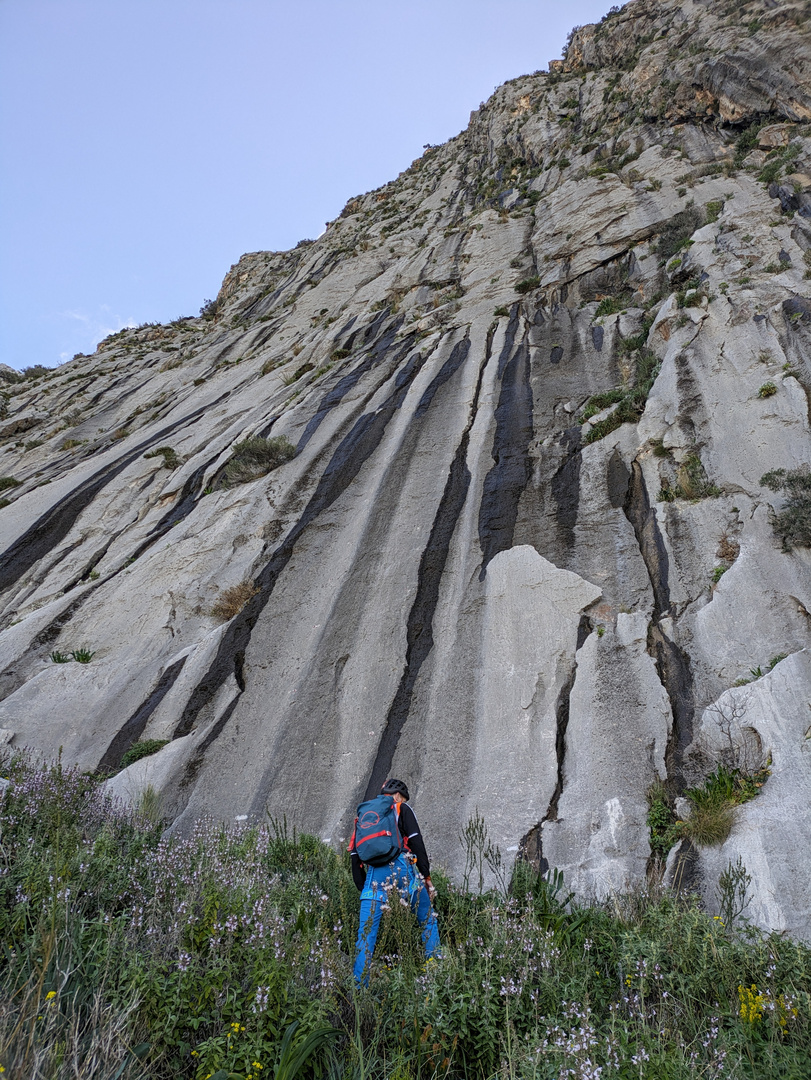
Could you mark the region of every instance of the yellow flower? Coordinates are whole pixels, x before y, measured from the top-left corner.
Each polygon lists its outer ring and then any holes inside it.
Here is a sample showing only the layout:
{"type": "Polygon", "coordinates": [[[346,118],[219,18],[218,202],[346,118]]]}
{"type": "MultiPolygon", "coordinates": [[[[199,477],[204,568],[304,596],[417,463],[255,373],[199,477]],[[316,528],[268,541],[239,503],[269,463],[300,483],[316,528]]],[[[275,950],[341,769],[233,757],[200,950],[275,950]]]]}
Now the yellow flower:
{"type": "Polygon", "coordinates": [[[46,996],[46,1001],[50,1000],[56,997],[56,992],[54,991],[50,991],[46,996]]]}
{"type": "Polygon", "coordinates": [[[252,1061],[252,1067],[257,1069],[261,1069],[264,1067],[258,1061],[254,1061],[253,1063],[252,1061]]]}
{"type": "Polygon", "coordinates": [[[192,1050],[191,1052],[191,1056],[198,1056],[198,1052],[196,1050],[192,1050]]]}
{"type": "Polygon", "coordinates": [[[630,987],[632,983],[632,980],[630,976],[627,976],[625,982],[626,980],[626,985],[630,987]]]}

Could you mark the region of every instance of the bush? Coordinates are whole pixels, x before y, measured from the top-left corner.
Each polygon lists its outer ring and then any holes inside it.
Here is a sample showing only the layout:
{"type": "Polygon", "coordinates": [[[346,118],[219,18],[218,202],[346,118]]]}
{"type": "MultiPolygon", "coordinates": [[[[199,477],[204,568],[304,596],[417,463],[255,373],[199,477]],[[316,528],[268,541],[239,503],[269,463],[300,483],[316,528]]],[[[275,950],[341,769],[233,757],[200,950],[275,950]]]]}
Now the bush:
{"type": "Polygon", "coordinates": [[[508,891],[476,893],[455,886],[434,870],[443,957],[425,967],[416,922],[394,896],[384,913],[368,991],[354,992],[350,968],[358,925],[358,898],[345,857],[312,836],[297,836],[278,824],[224,826],[200,821],[187,837],[161,836],[161,824],[112,802],[93,779],[64,768],[36,769],[17,756],[2,762],[12,784],[0,806],[4,872],[0,879],[0,935],[5,947],[0,983],[0,1060],[9,1077],[98,1077],[102,1080],[201,1080],[210,1074],[288,1077],[282,1052],[288,1031],[303,1040],[326,1027],[339,1028],[331,1069],[322,1050],[300,1076],[478,1080],[500,1075],[550,1080],[560,1077],[638,1077],[641,1061],[644,1076],[684,1080],[697,1076],[805,1077],[811,1044],[811,949],[780,934],[732,933],[690,898],[614,895],[603,905],[581,906],[566,892],[559,872],[543,876],[519,862],[508,891]],[[742,1008],[741,986],[751,987],[755,1007],[742,1008]]]}
{"type": "Polygon", "coordinates": [[[163,740],[151,739],[136,742],[123,754],[120,764],[120,768],[124,769],[135,762],[147,756],[151,756],[168,744],[168,740],[163,740]]]}
{"type": "Polygon", "coordinates": [[[515,290],[520,294],[525,294],[535,290],[540,286],[540,278],[538,275],[534,275],[519,282],[515,286],[515,290]]]}
{"type": "Polygon", "coordinates": [[[670,259],[680,251],[689,245],[689,239],[692,234],[705,223],[703,212],[694,206],[689,207],[677,214],[666,224],[660,236],[656,249],[660,257],[666,261],[670,259]]]}
{"type": "Polygon", "coordinates": [[[773,515],[772,523],[776,533],[782,538],[784,550],[788,551],[793,547],[811,547],[811,471],[807,466],[794,470],[778,469],[765,474],[761,479],[761,484],[773,491],[783,491],[789,493],[783,509],[773,515]]]}
{"type": "Polygon", "coordinates": [[[163,458],[163,467],[173,470],[179,467],[181,462],[174,449],[169,446],[163,446],[144,454],[144,458],[148,459],[160,456],[163,458]]]}
{"type": "Polygon", "coordinates": [[[600,302],[595,312],[595,318],[608,315],[614,314],[623,310],[627,307],[627,303],[622,298],[604,297],[600,302]]]}
{"type": "Polygon", "coordinates": [[[218,597],[211,610],[212,616],[223,621],[228,621],[237,615],[254,595],[260,590],[251,582],[246,580],[223,591],[218,597]]]}
{"type": "Polygon", "coordinates": [[[236,444],[231,457],[223,472],[222,480],[223,486],[227,487],[250,481],[264,475],[295,457],[296,448],[285,435],[267,438],[252,436],[236,444]]]}

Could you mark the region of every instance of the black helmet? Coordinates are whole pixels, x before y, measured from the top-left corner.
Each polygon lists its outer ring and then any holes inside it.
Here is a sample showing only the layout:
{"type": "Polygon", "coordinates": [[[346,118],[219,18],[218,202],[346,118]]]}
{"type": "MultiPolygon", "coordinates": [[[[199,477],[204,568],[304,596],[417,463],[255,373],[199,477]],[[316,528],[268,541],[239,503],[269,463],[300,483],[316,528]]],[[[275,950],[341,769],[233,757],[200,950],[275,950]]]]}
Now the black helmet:
{"type": "Polygon", "coordinates": [[[409,799],[409,792],[405,783],[399,780],[392,778],[386,782],[382,789],[382,794],[401,794],[407,802],[409,799]]]}

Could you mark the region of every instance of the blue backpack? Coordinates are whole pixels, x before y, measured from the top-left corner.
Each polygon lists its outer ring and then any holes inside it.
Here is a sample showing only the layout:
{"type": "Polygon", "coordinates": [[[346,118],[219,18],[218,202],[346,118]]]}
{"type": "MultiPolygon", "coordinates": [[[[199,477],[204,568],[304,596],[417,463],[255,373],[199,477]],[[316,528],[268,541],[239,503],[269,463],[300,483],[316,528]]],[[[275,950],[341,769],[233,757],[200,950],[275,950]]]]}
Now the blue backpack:
{"type": "Polygon", "coordinates": [[[389,864],[401,854],[402,846],[394,798],[390,795],[380,795],[358,805],[354,831],[349,847],[350,852],[356,852],[361,862],[367,865],[377,867],[389,864]]]}

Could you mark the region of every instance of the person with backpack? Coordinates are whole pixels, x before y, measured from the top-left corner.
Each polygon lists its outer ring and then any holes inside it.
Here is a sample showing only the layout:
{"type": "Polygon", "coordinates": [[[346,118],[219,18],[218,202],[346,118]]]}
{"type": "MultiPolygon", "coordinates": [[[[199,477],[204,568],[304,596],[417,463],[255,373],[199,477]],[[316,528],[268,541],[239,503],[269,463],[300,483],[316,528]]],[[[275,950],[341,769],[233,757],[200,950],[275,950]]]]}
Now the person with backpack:
{"type": "Polygon", "coordinates": [[[388,899],[388,888],[395,886],[401,895],[406,896],[422,927],[422,938],[428,960],[436,955],[440,946],[436,915],[432,904],[435,892],[430,876],[430,865],[414,811],[410,806],[408,788],[402,781],[391,779],[382,787],[381,795],[360,804],[349,848],[353,878],[361,894],[360,917],[354,975],[358,987],[368,985],[371,962],[377,938],[383,908],[388,899]]]}

